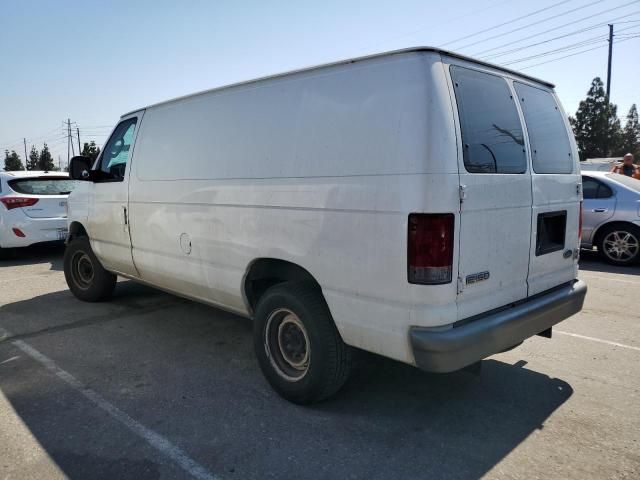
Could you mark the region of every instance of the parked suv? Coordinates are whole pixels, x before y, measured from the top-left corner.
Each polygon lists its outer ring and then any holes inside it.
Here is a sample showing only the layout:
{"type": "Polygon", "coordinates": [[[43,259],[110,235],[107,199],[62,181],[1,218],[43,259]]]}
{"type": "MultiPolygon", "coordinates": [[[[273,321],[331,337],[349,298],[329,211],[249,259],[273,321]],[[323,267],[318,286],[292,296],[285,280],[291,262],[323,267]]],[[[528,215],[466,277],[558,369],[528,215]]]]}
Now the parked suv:
{"type": "Polygon", "coordinates": [[[581,190],[577,151],[568,122],[549,83],[468,58],[431,48],[416,48],[355,59],[242,83],[164,102],[124,114],[94,164],[79,156],[70,163],[73,178],[87,180],[69,199],[69,234],[64,271],[70,290],[83,301],[108,299],[119,275],[254,319],[254,349],[265,377],[282,396],[296,403],[314,402],[330,396],[342,386],[349,374],[353,346],[435,372],[458,370],[542,332],[581,309],[587,286],[577,279],[581,190]]]}

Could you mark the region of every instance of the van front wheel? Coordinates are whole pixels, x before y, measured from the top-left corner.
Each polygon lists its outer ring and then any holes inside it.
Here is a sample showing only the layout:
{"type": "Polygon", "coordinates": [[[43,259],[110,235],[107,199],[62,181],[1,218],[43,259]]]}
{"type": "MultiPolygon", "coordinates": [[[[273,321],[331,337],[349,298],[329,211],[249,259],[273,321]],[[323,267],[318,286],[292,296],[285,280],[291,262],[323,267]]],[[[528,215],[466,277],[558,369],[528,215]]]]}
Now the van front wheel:
{"type": "Polygon", "coordinates": [[[320,401],[336,393],[347,380],[351,365],[351,349],[342,341],[320,290],[315,286],[306,282],[286,282],[272,287],[260,298],[256,310],[254,329],[254,348],[261,370],[273,388],[285,399],[298,404],[308,404],[320,401]]]}
{"type": "Polygon", "coordinates": [[[117,276],[114,274],[104,269],[93,252],[87,237],[77,237],[67,245],[64,256],[64,272],[66,281],[71,291],[78,299],[89,302],[95,302],[108,299],[112,294],[116,284],[117,276]]]}

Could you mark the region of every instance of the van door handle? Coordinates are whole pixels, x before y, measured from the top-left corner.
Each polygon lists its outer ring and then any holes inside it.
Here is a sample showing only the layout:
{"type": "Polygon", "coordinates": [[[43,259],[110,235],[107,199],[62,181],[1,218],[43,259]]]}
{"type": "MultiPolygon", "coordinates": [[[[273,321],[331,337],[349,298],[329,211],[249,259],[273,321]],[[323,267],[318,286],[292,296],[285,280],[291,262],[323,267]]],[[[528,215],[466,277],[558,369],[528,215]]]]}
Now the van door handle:
{"type": "Polygon", "coordinates": [[[123,205],[123,224],[126,226],[128,224],[128,220],[127,207],[124,207],[123,205]]]}
{"type": "Polygon", "coordinates": [[[592,212],[601,213],[607,212],[609,210],[605,208],[596,208],[592,210],[592,212]]]}

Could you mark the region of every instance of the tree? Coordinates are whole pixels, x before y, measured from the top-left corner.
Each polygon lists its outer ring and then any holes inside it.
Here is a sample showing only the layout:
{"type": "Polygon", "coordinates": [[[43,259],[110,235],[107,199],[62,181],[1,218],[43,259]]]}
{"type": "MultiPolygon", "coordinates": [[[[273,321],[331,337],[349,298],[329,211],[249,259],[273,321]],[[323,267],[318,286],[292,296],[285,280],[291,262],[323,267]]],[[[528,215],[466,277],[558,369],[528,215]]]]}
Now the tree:
{"type": "Polygon", "coordinates": [[[620,148],[621,146],[620,154],[623,155],[627,153],[633,153],[637,161],[640,161],[640,126],[639,117],[636,105],[633,103],[626,118],[626,123],[622,132],[620,148]]]}
{"type": "Polygon", "coordinates": [[[600,78],[596,77],[592,82],[589,90],[586,99],[580,102],[578,109],[574,118],[570,118],[580,153],[581,161],[590,158],[608,157],[611,153],[619,151],[622,134],[620,122],[617,116],[617,107],[609,102],[605,94],[603,84],[600,78]]]}
{"type": "Polygon", "coordinates": [[[96,159],[100,152],[100,148],[96,146],[95,141],[91,141],[90,143],[84,143],[81,155],[88,157],[93,161],[96,159]]]}
{"type": "Polygon", "coordinates": [[[53,159],[46,143],[45,142],[42,150],[41,150],[38,161],[38,169],[45,171],[51,171],[56,170],[55,163],[54,165],[53,159]]]}
{"type": "Polygon", "coordinates": [[[19,155],[13,150],[9,154],[9,150],[5,150],[4,169],[6,171],[16,171],[24,169],[22,162],[19,155]]]}
{"type": "Polygon", "coordinates": [[[39,154],[35,147],[36,146],[32,146],[30,151],[29,156],[26,162],[27,170],[37,170],[38,168],[39,158],[39,154]]]}

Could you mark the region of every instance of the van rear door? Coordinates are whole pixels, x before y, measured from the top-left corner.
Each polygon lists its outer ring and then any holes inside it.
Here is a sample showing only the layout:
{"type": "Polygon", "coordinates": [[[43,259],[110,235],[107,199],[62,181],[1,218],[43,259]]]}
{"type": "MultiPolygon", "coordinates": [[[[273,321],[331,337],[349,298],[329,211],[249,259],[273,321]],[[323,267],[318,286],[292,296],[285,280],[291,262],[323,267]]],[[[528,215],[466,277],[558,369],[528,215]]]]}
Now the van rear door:
{"type": "Polygon", "coordinates": [[[529,286],[529,295],[534,295],[563,283],[571,281],[577,277],[577,254],[581,193],[580,188],[581,182],[575,150],[569,137],[569,124],[552,91],[540,86],[514,81],[513,86],[518,97],[525,123],[531,156],[533,204],[531,231],[531,246],[528,282],[529,286]]]}
{"type": "Polygon", "coordinates": [[[506,78],[491,73],[451,64],[450,71],[456,104],[460,143],[459,152],[459,171],[461,196],[459,241],[458,318],[463,319],[527,297],[532,218],[532,187],[522,126],[516,102],[506,78]]]}

